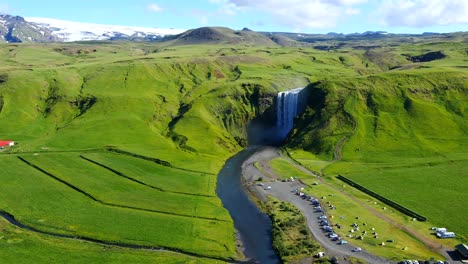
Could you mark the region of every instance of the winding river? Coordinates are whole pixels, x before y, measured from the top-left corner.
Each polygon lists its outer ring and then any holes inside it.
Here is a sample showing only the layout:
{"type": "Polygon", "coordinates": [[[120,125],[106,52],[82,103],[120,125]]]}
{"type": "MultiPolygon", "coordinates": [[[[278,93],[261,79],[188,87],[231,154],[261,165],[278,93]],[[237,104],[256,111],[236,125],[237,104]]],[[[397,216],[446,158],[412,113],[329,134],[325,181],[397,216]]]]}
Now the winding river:
{"type": "Polygon", "coordinates": [[[229,212],[234,222],[235,227],[239,233],[244,247],[244,253],[247,258],[263,263],[282,263],[272,246],[271,223],[269,217],[258,209],[245,192],[243,188],[241,179],[242,175],[242,163],[258,150],[254,147],[249,147],[227,160],[224,166],[218,175],[218,180],[216,192],[218,196],[222,201],[224,206],[229,212]]]}

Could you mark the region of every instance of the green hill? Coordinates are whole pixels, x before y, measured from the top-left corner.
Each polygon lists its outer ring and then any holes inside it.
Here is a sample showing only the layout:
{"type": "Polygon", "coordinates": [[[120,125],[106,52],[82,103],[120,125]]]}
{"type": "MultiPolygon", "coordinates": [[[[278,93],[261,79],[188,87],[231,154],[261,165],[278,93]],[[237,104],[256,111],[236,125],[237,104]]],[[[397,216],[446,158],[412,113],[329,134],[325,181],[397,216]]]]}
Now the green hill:
{"type": "Polygon", "coordinates": [[[172,45],[183,45],[206,44],[221,44],[242,45],[265,46],[273,46],[277,44],[265,35],[246,29],[236,31],[229,28],[221,27],[201,27],[203,28],[192,29],[178,35],[168,37],[168,39],[172,39],[172,45]]]}
{"type": "MultiPolygon", "coordinates": [[[[455,224],[467,212],[461,201],[467,200],[465,171],[467,162],[467,122],[465,110],[467,97],[467,44],[460,40],[441,42],[424,41],[416,45],[387,43],[389,48],[376,47],[354,48],[355,42],[329,51],[308,47],[281,47],[266,36],[246,30],[237,31],[221,28],[204,28],[187,32],[170,41],[162,43],[73,43],[0,45],[0,139],[15,140],[17,145],[0,153],[0,163],[9,169],[0,171],[0,178],[4,183],[0,189],[0,210],[15,216],[17,220],[38,230],[82,237],[93,237],[106,241],[160,247],[206,258],[226,260],[241,258],[236,251],[232,221],[215,194],[216,175],[226,159],[245,147],[247,140],[247,125],[254,118],[264,116],[271,122],[275,96],[279,91],[305,86],[309,91],[309,106],[288,138],[286,146],[310,160],[315,159],[330,166],[311,169],[321,170],[327,176],[342,174],[427,216],[432,223],[446,225],[466,237],[468,226],[455,224]],[[407,55],[414,57],[441,50],[445,58],[424,62],[408,60],[407,55]],[[436,185],[442,187],[438,201],[426,206],[436,185]],[[404,196],[399,193],[403,184],[407,187],[417,191],[404,196]],[[444,216],[439,219],[433,211],[443,209],[444,216]]],[[[50,254],[37,246],[50,240],[25,232],[20,237],[32,239],[32,253],[50,254]]],[[[0,256],[11,259],[29,246],[22,244],[18,248],[0,252],[0,256]]],[[[122,263],[134,253],[114,248],[122,263]]],[[[64,247],[76,252],[81,246],[67,240],[64,247]]],[[[176,256],[156,252],[154,256],[177,261],[176,256]]],[[[95,253],[84,257],[99,259],[100,249],[93,249],[95,253]]],[[[8,236],[0,243],[19,237],[9,230],[8,236]]],[[[0,228],[16,230],[3,222],[0,228]]],[[[184,263],[190,257],[180,256],[184,263]]],[[[34,256],[26,254],[25,260],[34,256]]]]}
{"type": "Polygon", "coordinates": [[[373,74],[356,78],[345,78],[317,82],[307,86],[310,91],[309,108],[303,116],[298,119],[297,125],[287,145],[290,150],[298,153],[295,157],[310,165],[311,169],[328,176],[344,175],[371,190],[397,203],[426,216],[434,225],[445,226],[458,234],[460,239],[467,241],[468,227],[463,219],[468,212],[461,201],[468,199],[465,191],[468,181],[463,172],[468,167],[468,123],[465,111],[468,99],[468,77],[463,65],[467,55],[462,55],[465,48],[460,46],[454,49],[447,49],[448,58],[426,63],[418,63],[416,68],[411,64],[377,74],[373,74]],[[302,156],[301,150],[307,151],[310,155],[302,156]]]}

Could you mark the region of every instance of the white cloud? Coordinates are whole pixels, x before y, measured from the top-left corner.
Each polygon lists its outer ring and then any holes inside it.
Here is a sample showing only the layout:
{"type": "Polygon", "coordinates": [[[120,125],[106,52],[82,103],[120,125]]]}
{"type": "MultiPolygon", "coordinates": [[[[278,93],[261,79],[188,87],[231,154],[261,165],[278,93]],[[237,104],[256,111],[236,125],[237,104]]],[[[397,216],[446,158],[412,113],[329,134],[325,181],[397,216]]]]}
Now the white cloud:
{"type": "Polygon", "coordinates": [[[421,27],[442,25],[461,24],[468,23],[468,0],[453,0],[449,1],[443,0],[387,0],[382,3],[378,12],[382,24],[389,26],[398,26],[421,27]]]}
{"type": "Polygon", "coordinates": [[[360,9],[352,8],[347,8],[345,12],[348,15],[357,15],[361,13],[360,9]]]}
{"type": "Polygon", "coordinates": [[[153,3],[152,3],[148,5],[146,9],[151,12],[160,12],[164,10],[157,4],[153,3]]]}
{"type": "Polygon", "coordinates": [[[199,19],[199,23],[205,26],[207,26],[209,23],[209,18],[205,16],[204,17],[200,17],[199,19]]]}
{"type": "Polygon", "coordinates": [[[239,11],[264,12],[271,16],[275,23],[293,28],[299,30],[306,28],[331,28],[336,26],[338,20],[343,19],[347,16],[359,14],[361,11],[353,6],[367,2],[367,0],[291,0],[287,1],[281,0],[258,0],[254,1],[246,0],[210,0],[210,2],[220,4],[225,8],[229,8],[230,14],[234,14],[239,11]]]}
{"type": "Polygon", "coordinates": [[[4,3],[0,3],[0,14],[10,14],[12,11],[11,7],[8,4],[4,3]]]}

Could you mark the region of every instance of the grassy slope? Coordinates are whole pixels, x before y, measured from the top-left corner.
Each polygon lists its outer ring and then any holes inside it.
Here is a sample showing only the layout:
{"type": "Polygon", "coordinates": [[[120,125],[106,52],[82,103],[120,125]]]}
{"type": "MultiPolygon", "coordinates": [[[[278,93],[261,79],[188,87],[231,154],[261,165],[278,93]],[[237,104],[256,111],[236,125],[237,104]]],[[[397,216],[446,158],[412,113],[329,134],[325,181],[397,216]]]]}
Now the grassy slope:
{"type": "Polygon", "coordinates": [[[0,237],[0,244],[2,247],[0,254],[2,261],[10,263],[67,263],[83,263],[83,260],[92,260],[97,263],[218,263],[221,262],[208,259],[189,257],[179,254],[164,252],[136,251],[127,249],[114,248],[66,239],[55,238],[26,231],[12,226],[2,218],[0,221],[1,236],[0,237]]]}
{"type": "MultiPolygon", "coordinates": [[[[245,136],[246,122],[266,108],[262,99],[274,96],[277,91],[306,85],[310,82],[321,81],[311,86],[315,96],[310,99],[312,105],[300,121],[290,146],[308,151],[307,157],[320,158],[319,162],[312,161],[316,169],[322,169],[328,162],[338,141],[353,131],[353,121],[357,122],[356,130],[342,150],[343,161],[325,168],[327,174],[345,171],[352,175],[353,163],[392,165],[401,162],[400,157],[449,160],[456,151],[458,159],[465,160],[466,134],[467,125],[464,111],[466,103],[466,74],[460,66],[466,65],[464,44],[404,45],[390,49],[385,60],[377,60],[362,51],[348,48],[332,52],[319,51],[307,48],[254,47],[242,46],[188,46],[168,47],[143,43],[97,44],[1,45],[2,62],[0,72],[7,75],[6,81],[0,82],[0,94],[4,103],[0,114],[1,138],[17,140],[19,144],[13,151],[26,152],[98,149],[109,146],[168,161],[175,166],[216,174],[225,159],[240,148],[239,144],[245,136]],[[412,64],[404,60],[402,53],[420,54],[429,50],[445,50],[449,57],[443,60],[421,64],[412,64]],[[380,72],[394,66],[401,67],[387,73],[380,72]],[[440,123],[451,129],[444,129],[435,124],[440,123]],[[429,111],[431,119],[426,118],[429,111]]],[[[118,170],[130,172],[133,166],[141,166],[142,171],[135,172],[135,177],[146,177],[146,171],[156,169],[148,165],[124,159],[129,165],[119,166],[116,155],[88,154],[118,170]]],[[[1,207],[18,211],[25,210],[16,200],[10,199],[1,207]]],[[[148,238],[156,243],[173,243],[160,238],[166,232],[148,238]]],[[[186,175],[179,189],[192,183],[186,175]]],[[[95,223],[86,220],[86,228],[96,228],[95,223]]],[[[227,245],[230,251],[234,244],[227,234],[227,245]]],[[[214,182],[210,181],[209,193],[214,196],[214,182]]],[[[206,184],[206,178],[201,178],[194,185],[206,184]]],[[[205,228],[203,223],[195,223],[194,228],[205,228]]],[[[18,165],[15,176],[23,169],[23,165],[18,165]]],[[[49,205],[41,208],[35,212],[46,211],[49,205]]],[[[370,177],[361,177],[363,185],[370,177]]],[[[175,243],[178,248],[187,246],[175,243]]]]}
{"type": "Polygon", "coordinates": [[[462,240],[466,239],[468,228],[461,220],[468,212],[461,201],[468,200],[465,190],[468,185],[467,179],[463,174],[468,163],[467,142],[468,123],[465,110],[468,98],[468,76],[461,66],[466,64],[465,47],[461,44],[440,43],[438,44],[402,45],[393,54],[407,52],[416,55],[432,50],[443,50],[448,57],[442,60],[406,66],[395,70],[358,78],[344,78],[340,80],[321,82],[310,89],[324,91],[322,102],[326,112],[309,109],[299,122],[299,127],[290,145],[294,156],[313,170],[330,175],[343,174],[384,196],[425,215],[434,225],[445,226],[459,234],[462,240]],[[331,162],[336,145],[345,137],[349,137],[342,148],[339,162],[331,162]]]}
{"type": "Polygon", "coordinates": [[[6,169],[1,171],[1,176],[4,181],[1,197],[1,208],[16,216],[19,221],[45,231],[89,237],[109,241],[114,241],[152,246],[162,246],[172,248],[179,248],[185,251],[214,256],[230,257],[234,255],[234,248],[224,244],[224,242],[229,243],[233,230],[232,223],[185,217],[108,206],[100,204],[73,190],[69,187],[28,166],[24,166],[22,162],[15,157],[2,157],[0,161],[6,169]]]}
{"type": "Polygon", "coordinates": [[[126,175],[135,179],[170,192],[177,192],[204,195],[210,195],[214,196],[216,177],[215,175],[206,174],[175,169],[160,165],[153,162],[143,160],[123,155],[107,153],[85,153],[83,156],[106,166],[108,166],[126,175]]]}
{"type": "MultiPolygon", "coordinates": [[[[221,46],[184,46],[173,48],[124,43],[119,45],[101,44],[4,45],[0,47],[2,55],[0,93],[2,101],[0,138],[16,140],[18,144],[12,151],[19,153],[41,153],[37,155],[21,155],[26,159],[105,202],[140,208],[206,217],[228,219],[227,214],[215,194],[215,175],[226,158],[239,149],[238,142],[245,141],[245,128],[247,121],[262,111],[259,101],[262,97],[275,95],[277,90],[307,85],[309,74],[319,67],[307,68],[304,64],[326,65],[322,62],[313,62],[312,56],[295,49],[267,48],[260,52],[263,48],[240,47],[231,50],[221,46]],[[129,157],[101,152],[106,145],[167,161],[178,167],[207,172],[202,175],[162,167],[129,157]],[[169,191],[161,193],[117,176],[77,157],[80,153],[127,175],[169,191]],[[187,199],[173,192],[195,192],[213,197],[199,197],[187,199]],[[152,172],[163,178],[152,178],[152,172]],[[61,151],[76,151],[69,154],[61,151]]],[[[40,229],[69,234],[75,234],[107,240],[178,248],[187,251],[215,257],[235,257],[232,223],[176,216],[105,206],[97,203],[29,167],[13,157],[2,157],[1,163],[9,164],[11,170],[1,172],[1,177],[7,184],[2,185],[1,208],[13,214],[21,221],[40,229]]],[[[43,250],[33,247],[38,253],[55,255],[55,249],[43,250]]],[[[334,55],[323,53],[323,60],[338,61],[334,55]]]]}
{"type": "Polygon", "coordinates": [[[230,219],[227,212],[223,210],[220,201],[215,197],[207,197],[181,194],[177,193],[166,192],[151,188],[119,176],[103,168],[79,158],[76,154],[46,154],[34,156],[22,156],[28,161],[46,171],[80,189],[90,194],[97,199],[112,204],[127,206],[133,206],[144,209],[190,216],[195,216],[209,218],[216,218],[224,220],[230,219]]]}
{"type": "MultiPolygon", "coordinates": [[[[319,199],[329,218],[329,222],[333,225],[340,224],[341,228],[334,227],[334,231],[345,239],[357,246],[362,247],[375,254],[380,255],[395,261],[399,261],[402,259],[430,259],[431,257],[440,258],[438,255],[429,249],[420,241],[413,236],[381,219],[377,214],[385,214],[390,217],[396,222],[401,222],[403,217],[401,213],[390,210],[379,202],[372,198],[357,191],[350,190],[343,185],[339,186],[333,186],[322,182],[318,179],[307,174],[303,173],[300,176],[301,181],[309,186],[303,191],[319,199]],[[371,212],[356,200],[350,199],[349,194],[361,198],[363,204],[376,212],[376,213],[371,212]],[[353,223],[357,223],[360,227],[360,231],[356,232],[350,232],[353,223]],[[388,240],[395,240],[391,243],[386,243],[385,247],[380,246],[379,244],[388,240]],[[364,235],[362,240],[358,239],[364,230],[368,233],[364,235]],[[329,202],[336,208],[332,210],[328,207],[329,202]],[[374,237],[373,232],[377,232],[378,236],[374,237]],[[320,182],[316,185],[313,183],[320,182]],[[407,250],[403,250],[406,246],[407,250]]],[[[287,176],[299,170],[286,160],[280,158],[271,161],[270,164],[276,174],[283,176],[287,176]],[[281,163],[281,167],[276,165],[281,163]]],[[[424,224],[405,220],[404,225],[419,230],[427,230],[428,223],[424,224]]],[[[453,246],[450,242],[448,245],[453,246]]]]}

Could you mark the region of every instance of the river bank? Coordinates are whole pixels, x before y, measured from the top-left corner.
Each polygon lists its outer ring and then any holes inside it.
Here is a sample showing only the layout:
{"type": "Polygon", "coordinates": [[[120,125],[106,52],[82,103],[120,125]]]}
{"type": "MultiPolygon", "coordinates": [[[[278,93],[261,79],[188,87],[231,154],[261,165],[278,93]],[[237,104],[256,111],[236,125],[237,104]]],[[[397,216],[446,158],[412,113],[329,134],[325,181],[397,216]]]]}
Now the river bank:
{"type": "Polygon", "coordinates": [[[242,242],[242,249],[245,256],[250,262],[265,263],[281,263],[280,259],[272,247],[271,224],[269,217],[258,209],[254,202],[250,199],[243,187],[241,175],[244,169],[243,164],[259,149],[256,147],[249,147],[227,160],[225,164],[219,173],[216,191],[224,206],[229,212],[234,222],[234,226],[238,232],[242,242]]]}
{"type": "Polygon", "coordinates": [[[297,207],[306,218],[308,226],[313,236],[322,246],[325,250],[328,256],[333,256],[340,259],[341,263],[350,263],[346,260],[353,258],[363,259],[368,263],[384,264],[393,263],[387,260],[369,253],[365,251],[357,252],[352,251],[355,247],[349,244],[345,245],[340,245],[326,237],[317,219],[322,213],[315,212],[311,205],[290,191],[304,187],[300,182],[278,182],[278,176],[267,166],[263,165],[270,160],[281,156],[280,152],[277,148],[269,147],[260,147],[246,159],[242,165],[242,173],[244,180],[248,183],[248,187],[252,193],[256,194],[259,200],[266,201],[268,194],[278,199],[292,204],[297,207]],[[263,187],[252,184],[261,177],[265,185],[271,186],[271,189],[267,190],[263,187]],[[257,166],[262,167],[262,172],[257,167],[257,166]]]}

